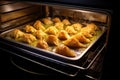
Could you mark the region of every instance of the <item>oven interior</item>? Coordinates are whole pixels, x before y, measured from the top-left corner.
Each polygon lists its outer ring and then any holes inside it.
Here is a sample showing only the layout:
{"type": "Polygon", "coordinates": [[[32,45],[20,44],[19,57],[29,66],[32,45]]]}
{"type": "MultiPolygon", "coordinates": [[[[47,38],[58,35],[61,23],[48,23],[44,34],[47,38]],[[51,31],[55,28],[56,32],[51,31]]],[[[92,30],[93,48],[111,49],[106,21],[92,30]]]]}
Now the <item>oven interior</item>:
{"type": "MultiPolygon", "coordinates": [[[[29,2],[9,1],[1,1],[2,3],[0,4],[1,8],[0,21],[0,33],[4,32],[11,29],[28,24],[29,24],[39,19],[46,17],[54,17],[67,18],[67,19],[82,23],[88,23],[93,22],[98,25],[100,26],[104,26],[106,29],[106,30],[102,36],[100,38],[85,54],[81,59],[74,62],[64,62],[64,61],[51,58],[49,56],[37,55],[37,53],[34,57],[32,54],[37,52],[36,50],[29,48],[23,45],[18,44],[14,42],[6,40],[7,39],[0,38],[1,39],[0,43],[2,46],[0,49],[1,49],[6,51],[15,55],[16,58],[16,56],[20,57],[16,59],[18,59],[21,58],[34,63],[40,65],[58,72],[64,74],[68,76],[72,76],[73,77],[79,74],[85,74],[85,76],[91,78],[91,79],[95,79],[99,78],[102,72],[102,66],[107,46],[108,39],[110,26],[110,15],[106,12],[101,10],[79,6],[68,5],[60,4],[39,3],[29,2]]],[[[40,71],[36,72],[39,73],[39,72],[40,71]]]]}

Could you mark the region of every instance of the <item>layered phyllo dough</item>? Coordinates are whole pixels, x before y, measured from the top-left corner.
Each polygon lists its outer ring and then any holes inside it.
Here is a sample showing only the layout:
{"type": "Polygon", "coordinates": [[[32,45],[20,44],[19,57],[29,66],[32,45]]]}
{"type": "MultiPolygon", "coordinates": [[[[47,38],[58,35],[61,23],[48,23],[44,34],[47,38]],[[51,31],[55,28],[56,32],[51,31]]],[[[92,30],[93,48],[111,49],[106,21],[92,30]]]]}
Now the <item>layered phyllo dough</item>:
{"type": "Polygon", "coordinates": [[[65,29],[65,30],[69,35],[73,35],[77,33],[77,31],[74,31],[76,30],[72,27],[74,26],[67,26],[65,29]]]}
{"type": "Polygon", "coordinates": [[[21,35],[20,41],[26,43],[30,44],[37,40],[36,37],[31,34],[27,33],[25,33],[22,37],[21,35]]]}
{"type": "Polygon", "coordinates": [[[16,29],[12,30],[13,31],[8,32],[7,37],[10,37],[14,39],[17,39],[23,36],[24,35],[24,31],[23,33],[22,31],[18,29],[16,29]]]}
{"type": "Polygon", "coordinates": [[[72,25],[75,31],[80,31],[82,27],[82,24],[78,23],[76,23],[72,24],[72,25]]]}
{"type": "Polygon", "coordinates": [[[61,19],[58,17],[53,18],[52,20],[54,23],[61,22],[61,19]]]}
{"type": "Polygon", "coordinates": [[[69,57],[75,57],[76,55],[75,51],[64,45],[59,45],[61,46],[57,46],[55,50],[56,53],[69,57]]]}
{"type": "Polygon", "coordinates": [[[23,28],[26,33],[33,33],[37,31],[34,27],[30,25],[27,25],[23,28]]]}
{"type": "Polygon", "coordinates": [[[90,43],[90,39],[86,37],[81,33],[79,33],[77,34],[73,37],[79,40],[79,42],[86,44],[86,43],[90,43]]]}
{"type": "Polygon", "coordinates": [[[65,30],[61,30],[60,32],[59,30],[58,37],[60,40],[66,40],[71,37],[69,35],[65,30]]]}
{"type": "Polygon", "coordinates": [[[56,21],[55,26],[58,30],[63,30],[64,28],[64,24],[61,22],[57,22],[56,21]]]}
{"type": "Polygon", "coordinates": [[[67,26],[67,25],[71,25],[71,22],[67,19],[63,19],[62,22],[63,24],[67,26]]]}
{"type": "Polygon", "coordinates": [[[37,45],[36,43],[36,47],[43,49],[48,50],[49,46],[46,41],[42,40],[38,40],[37,45]]]}
{"type": "Polygon", "coordinates": [[[36,30],[38,31],[34,32],[34,36],[38,39],[43,40],[45,39],[47,35],[44,31],[40,30],[36,30]]]}
{"type": "Polygon", "coordinates": [[[48,27],[45,31],[47,34],[52,35],[56,35],[58,33],[58,29],[54,26],[49,26],[51,27],[48,27]]]}
{"type": "Polygon", "coordinates": [[[42,20],[45,25],[49,25],[53,24],[53,21],[49,18],[43,18],[42,20]]]}
{"type": "Polygon", "coordinates": [[[45,28],[46,27],[44,27],[42,22],[39,20],[37,20],[33,25],[35,29],[39,30],[43,30],[44,32],[45,28]]]}
{"type": "Polygon", "coordinates": [[[97,26],[95,24],[91,23],[92,24],[87,24],[86,26],[81,29],[81,33],[85,36],[89,38],[93,37],[96,33],[96,30],[98,30],[97,26]]]}
{"type": "Polygon", "coordinates": [[[48,37],[46,39],[47,43],[51,46],[54,46],[59,45],[59,38],[58,40],[57,36],[53,35],[48,35],[48,37]]]}
{"type": "Polygon", "coordinates": [[[78,48],[85,48],[87,46],[84,44],[79,42],[79,40],[73,37],[71,38],[70,38],[63,42],[63,44],[71,48],[75,48],[73,49],[78,48]]]}

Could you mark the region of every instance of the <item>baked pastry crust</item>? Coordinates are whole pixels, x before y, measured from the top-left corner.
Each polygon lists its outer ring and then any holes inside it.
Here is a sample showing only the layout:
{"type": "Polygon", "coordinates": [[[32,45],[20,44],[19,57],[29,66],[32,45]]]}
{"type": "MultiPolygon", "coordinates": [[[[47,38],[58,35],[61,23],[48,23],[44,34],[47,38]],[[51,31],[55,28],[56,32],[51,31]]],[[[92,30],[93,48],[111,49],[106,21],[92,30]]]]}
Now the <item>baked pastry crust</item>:
{"type": "Polygon", "coordinates": [[[60,45],[62,46],[57,46],[57,47],[55,51],[56,53],[69,57],[75,57],[76,55],[75,51],[72,50],[68,47],[64,45],[60,45]]]}

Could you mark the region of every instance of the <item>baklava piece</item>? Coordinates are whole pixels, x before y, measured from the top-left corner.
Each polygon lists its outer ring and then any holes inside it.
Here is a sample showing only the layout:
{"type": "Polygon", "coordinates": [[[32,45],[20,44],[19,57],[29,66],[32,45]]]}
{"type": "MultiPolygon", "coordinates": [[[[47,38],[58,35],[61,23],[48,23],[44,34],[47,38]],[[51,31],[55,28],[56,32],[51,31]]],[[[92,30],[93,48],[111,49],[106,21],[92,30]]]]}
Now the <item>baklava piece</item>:
{"type": "Polygon", "coordinates": [[[95,31],[99,30],[99,29],[96,24],[92,23],[88,23],[90,24],[87,24],[87,28],[88,27],[95,31]]]}
{"type": "Polygon", "coordinates": [[[71,49],[64,45],[60,45],[62,46],[57,46],[57,47],[55,51],[57,53],[61,55],[63,55],[69,57],[75,57],[76,55],[75,51],[71,50],[71,49]]]}
{"type": "Polygon", "coordinates": [[[58,33],[58,29],[56,27],[52,26],[50,27],[48,27],[45,31],[46,33],[52,35],[56,35],[58,33]]]}
{"type": "Polygon", "coordinates": [[[74,37],[79,40],[79,42],[83,43],[87,44],[85,43],[90,43],[90,39],[85,37],[82,33],[79,33],[74,36],[74,37]]]}
{"type": "Polygon", "coordinates": [[[53,46],[55,46],[59,44],[59,39],[54,35],[49,35],[46,40],[48,44],[48,45],[53,46]]]}
{"type": "Polygon", "coordinates": [[[88,38],[92,38],[94,36],[87,31],[88,30],[84,31],[86,30],[81,30],[81,32],[84,36],[88,38]]]}
{"type": "Polygon", "coordinates": [[[78,23],[75,23],[72,25],[73,27],[76,31],[80,31],[82,27],[82,24],[78,23]]]}
{"type": "Polygon", "coordinates": [[[21,41],[25,43],[31,44],[33,42],[37,40],[36,37],[31,34],[25,33],[27,34],[25,34],[21,37],[21,41]]]}
{"type": "Polygon", "coordinates": [[[47,50],[49,46],[48,46],[47,42],[46,42],[43,40],[39,40],[36,45],[36,47],[47,50]]]}
{"type": "Polygon", "coordinates": [[[30,25],[26,25],[24,28],[24,31],[27,33],[33,33],[37,31],[34,27],[30,25]]]}
{"type": "Polygon", "coordinates": [[[63,30],[64,28],[64,24],[61,22],[57,22],[56,21],[55,26],[58,30],[63,30]]]}
{"type": "Polygon", "coordinates": [[[63,19],[62,22],[64,25],[71,25],[70,21],[67,19],[63,19]]]}
{"type": "Polygon", "coordinates": [[[35,29],[39,30],[43,30],[44,32],[45,28],[40,20],[37,20],[33,25],[35,29]]]}
{"type": "Polygon", "coordinates": [[[79,42],[78,39],[77,39],[73,37],[70,38],[63,42],[63,44],[71,48],[75,48],[73,49],[78,48],[85,48],[86,46],[86,45],[79,42]]]}
{"type": "Polygon", "coordinates": [[[91,23],[89,24],[87,24],[85,28],[84,26],[81,30],[81,33],[87,37],[89,38],[93,37],[96,33],[96,30],[98,30],[97,26],[95,24],[91,23]]]}
{"type": "Polygon", "coordinates": [[[61,40],[66,40],[70,37],[66,31],[65,30],[61,30],[58,34],[58,38],[61,40]]]}
{"type": "Polygon", "coordinates": [[[24,31],[23,33],[22,31],[18,29],[15,29],[11,31],[7,34],[7,37],[10,37],[14,39],[17,39],[24,35],[24,31]]]}
{"type": "Polygon", "coordinates": [[[61,22],[60,18],[56,17],[51,20],[55,23],[60,22],[61,22]]]}
{"type": "Polygon", "coordinates": [[[65,30],[69,35],[73,35],[77,33],[77,31],[74,31],[76,30],[72,27],[74,26],[67,26],[65,29],[65,30]]]}
{"type": "Polygon", "coordinates": [[[53,23],[50,18],[43,18],[42,20],[44,24],[49,25],[53,24],[53,23]]]}
{"type": "Polygon", "coordinates": [[[47,34],[41,30],[37,30],[34,34],[34,36],[38,39],[42,40],[46,38],[47,34]]]}

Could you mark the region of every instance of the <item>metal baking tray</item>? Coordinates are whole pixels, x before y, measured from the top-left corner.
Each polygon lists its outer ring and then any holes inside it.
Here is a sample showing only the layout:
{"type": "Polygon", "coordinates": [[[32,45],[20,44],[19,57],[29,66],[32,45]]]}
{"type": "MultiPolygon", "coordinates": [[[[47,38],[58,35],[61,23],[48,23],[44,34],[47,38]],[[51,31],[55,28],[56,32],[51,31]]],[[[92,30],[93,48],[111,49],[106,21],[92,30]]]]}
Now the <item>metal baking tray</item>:
{"type": "MultiPolygon", "coordinates": [[[[78,50],[72,49],[75,51],[76,55],[75,57],[68,57],[60,54],[56,54],[54,51],[50,51],[38,48],[27,44],[21,42],[17,42],[17,41],[5,38],[6,39],[9,41],[11,41],[24,46],[30,48],[29,50],[33,50],[31,49],[36,50],[37,50],[37,54],[41,54],[46,56],[58,59],[58,58],[61,59],[69,61],[75,61],[80,59],[80,57],[81,59],[84,54],[85,56],[85,54],[98,40],[104,33],[106,31],[106,27],[102,26],[98,26],[101,31],[95,38],[92,42],[89,43],[91,44],[87,44],[89,45],[85,48],[81,48],[77,49],[78,50]]],[[[0,35],[1,37],[5,34],[11,31],[12,30],[14,29],[9,29],[11,30],[8,30],[4,32],[3,31],[0,35]]]]}

